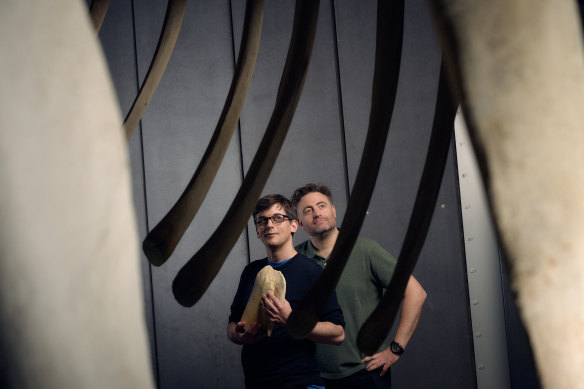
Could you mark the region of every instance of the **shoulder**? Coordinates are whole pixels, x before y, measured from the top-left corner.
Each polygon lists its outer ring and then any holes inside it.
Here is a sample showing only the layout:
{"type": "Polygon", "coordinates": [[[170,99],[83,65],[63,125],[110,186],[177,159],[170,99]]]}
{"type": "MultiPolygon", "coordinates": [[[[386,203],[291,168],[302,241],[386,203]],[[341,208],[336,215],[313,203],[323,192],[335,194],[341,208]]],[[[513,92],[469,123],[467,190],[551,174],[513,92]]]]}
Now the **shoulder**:
{"type": "Polygon", "coordinates": [[[390,253],[376,241],[372,239],[365,237],[359,236],[354,246],[352,254],[353,255],[365,256],[372,260],[381,259],[393,263],[397,262],[394,256],[390,253]]]}
{"type": "Polygon", "coordinates": [[[268,264],[267,257],[261,259],[255,260],[249,263],[246,267],[247,268],[261,268],[267,265],[268,264]]]}
{"type": "Polygon", "coordinates": [[[282,271],[287,279],[293,279],[297,281],[302,281],[301,285],[308,287],[315,281],[322,272],[322,268],[311,259],[302,254],[298,253],[285,267],[282,271]]]}
{"type": "Polygon", "coordinates": [[[356,247],[358,246],[363,249],[368,250],[374,250],[372,251],[381,250],[386,252],[388,251],[384,248],[383,248],[381,244],[375,240],[365,237],[359,236],[357,240],[355,245],[356,247]]]}
{"type": "Polygon", "coordinates": [[[355,242],[353,250],[359,250],[367,252],[374,250],[384,250],[378,242],[372,239],[366,237],[360,236],[359,236],[355,242]]]}
{"type": "Polygon", "coordinates": [[[318,271],[320,272],[322,270],[321,268],[314,260],[307,257],[303,254],[299,252],[293,259],[292,263],[297,267],[301,267],[304,269],[318,271]]]}
{"type": "Polygon", "coordinates": [[[268,264],[267,259],[268,258],[262,258],[264,259],[255,260],[245,266],[244,270],[242,275],[252,274],[256,274],[264,267],[268,264]]]}
{"type": "Polygon", "coordinates": [[[317,266],[313,260],[309,258],[305,255],[299,252],[298,252],[294,258],[294,262],[298,264],[310,266],[315,265],[317,266]]]}

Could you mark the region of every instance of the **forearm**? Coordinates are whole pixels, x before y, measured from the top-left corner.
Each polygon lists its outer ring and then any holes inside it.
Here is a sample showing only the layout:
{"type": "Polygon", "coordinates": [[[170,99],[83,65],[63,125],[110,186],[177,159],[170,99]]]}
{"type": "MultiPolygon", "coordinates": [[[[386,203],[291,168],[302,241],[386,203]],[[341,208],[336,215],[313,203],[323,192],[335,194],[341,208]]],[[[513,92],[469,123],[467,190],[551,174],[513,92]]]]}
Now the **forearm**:
{"type": "Polygon", "coordinates": [[[335,324],[331,322],[317,322],[317,323],[311,332],[307,335],[307,339],[320,344],[325,344],[340,345],[343,341],[345,337],[344,329],[342,326],[335,324]]]}
{"type": "Polygon", "coordinates": [[[411,276],[406,287],[398,327],[394,339],[398,343],[405,348],[412,336],[418,324],[421,314],[423,305],[427,295],[425,291],[415,278],[411,276]]]}
{"type": "MultiPolygon", "coordinates": [[[[292,311],[292,308],[287,300],[280,301],[276,299],[272,292],[268,292],[261,300],[261,309],[269,320],[275,324],[285,326],[287,325],[287,321],[292,311]]],[[[317,323],[310,333],[305,337],[308,339],[316,343],[337,345],[341,344],[345,337],[344,328],[341,326],[328,321],[317,322],[317,323]]]]}

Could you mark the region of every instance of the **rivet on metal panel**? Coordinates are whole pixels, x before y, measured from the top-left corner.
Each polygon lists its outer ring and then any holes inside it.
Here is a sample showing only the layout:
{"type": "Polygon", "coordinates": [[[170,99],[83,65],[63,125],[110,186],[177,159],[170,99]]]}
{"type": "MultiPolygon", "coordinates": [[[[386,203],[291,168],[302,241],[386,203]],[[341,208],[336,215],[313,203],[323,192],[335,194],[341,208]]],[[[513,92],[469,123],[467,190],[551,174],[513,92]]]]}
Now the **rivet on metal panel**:
{"type": "Polygon", "coordinates": [[[474,273],[472,274],[476,273],[476,267],[475,269],[474,267],[470,269],[470,273],[474,273]]]}
{"type": "Polygon", "coordinates": [[[479,302],[478,300],[474,300],[473,299],[472,304],[476,306],[477,304],[478,306],[479,302]]]}
{"type": "Polygon", "coordinates": [[[486,366],[485,368],[485,365],[481,364],[478,366],[479,370],[485,370],[486,366]]]}
{"type": "Polygon", "coordinates": [[[474,240],[474,238],[473,237],[469,237],[468,236],[467,241],[469,241],[469,242],[474,240]]]}
{"type": "Polygon", "coordinates": [[[482,333],[480,332],[476,332],[475,335],[476,338],[478,338],[482,337],[482,333]]]}
{"type": "Polygon", "coordinates": [[[446,204],[442,203],[440,204],[440,208],[444,209],[445,207],[446,209],[446,204]]]}

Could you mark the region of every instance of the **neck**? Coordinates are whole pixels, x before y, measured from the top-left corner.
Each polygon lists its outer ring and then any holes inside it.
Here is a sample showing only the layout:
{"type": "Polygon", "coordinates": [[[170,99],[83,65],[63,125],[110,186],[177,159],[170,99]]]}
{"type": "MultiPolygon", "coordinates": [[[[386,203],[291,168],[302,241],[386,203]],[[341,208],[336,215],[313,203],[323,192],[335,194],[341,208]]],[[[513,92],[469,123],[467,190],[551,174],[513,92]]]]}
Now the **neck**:
{"type": "Polygon", "coordinates": [[[281,262],[294,257],[297,253],[292,243],[282,246],[276,247],[266,246],[266,250],[268,258],[271,262],[281,262]]]}
{"type": "Polygon", "coordinates": [[[315,248],[316,254],[326,259],[330,256],[337,239],[339,232],[337,228],[331,230],[321,234],[310,236],[310,239],[313,246],[315,248]]]}

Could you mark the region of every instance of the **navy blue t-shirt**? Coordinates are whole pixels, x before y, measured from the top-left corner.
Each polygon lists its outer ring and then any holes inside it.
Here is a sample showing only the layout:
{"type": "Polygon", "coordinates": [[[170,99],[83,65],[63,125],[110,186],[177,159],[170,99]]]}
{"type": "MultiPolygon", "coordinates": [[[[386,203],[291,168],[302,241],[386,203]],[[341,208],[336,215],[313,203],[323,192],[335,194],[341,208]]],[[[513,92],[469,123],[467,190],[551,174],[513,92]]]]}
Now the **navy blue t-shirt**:
{"type": "MultiPolygon", "coordinates": [[[[246,387],[277,387],[278,383],[297,384],[305,387],[309,385],[323,385],[318,366],[314,358],[315,350],[315,344],[308,339],[297,340],[293,338],[285,327],[275,325],[271,336],[250,345],[243,345],[241,357],[246,383],[246,387]]],[[[301,301],[323,269],[308,258],[301,254],[297,255],[282,265],[275,268],[283,273],[286,280],[286,292],[285,297],[293,309],[301,301]]],[[[239,322],[251,294],[257,273],[265,266],[269,265],[268,258],[251,262],[243,271],[238,288],[232,304],[229,322],[239,322]]],[[[335,293],[325,307],[320,317],[320,321],[327,321],[344,326],[343,315],[335,293]]]]}

